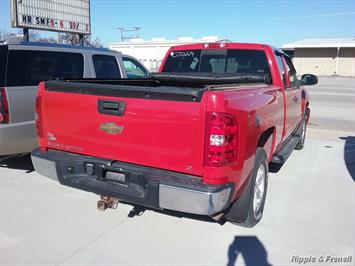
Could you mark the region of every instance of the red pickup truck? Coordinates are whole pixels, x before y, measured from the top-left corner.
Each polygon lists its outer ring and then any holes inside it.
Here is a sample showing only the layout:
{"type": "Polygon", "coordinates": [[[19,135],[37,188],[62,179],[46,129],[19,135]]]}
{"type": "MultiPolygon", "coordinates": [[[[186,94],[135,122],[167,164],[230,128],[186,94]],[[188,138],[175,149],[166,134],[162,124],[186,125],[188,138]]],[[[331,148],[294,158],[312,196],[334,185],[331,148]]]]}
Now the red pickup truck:
{"type": "Polygon", "coordinates": [[[301,81],[297,77],[296,71],[289,57],[282,51],[267,45],[232,43],[212,43],[177,46],[169,50],[162,64],[159,72],[146,79],[126,80],[84,80],[48,81],[40,83],[36,104],[36,120],[39,148],[32,152],[32,160],[36,171],[43,175],[58,180],[61,184],[101,195],[100,206],[113,207],[118,200],[155,209],[167,209],[222,219],[248,227],[254,226],[262,217],[268,182],[268,167],[270,163],[283,164],[294,149],[302,149],[305,139],[306,125],[310,114],[308,93],[303,85],[317,84],[317,77],[310,74],[303,75],[301,81]]]}

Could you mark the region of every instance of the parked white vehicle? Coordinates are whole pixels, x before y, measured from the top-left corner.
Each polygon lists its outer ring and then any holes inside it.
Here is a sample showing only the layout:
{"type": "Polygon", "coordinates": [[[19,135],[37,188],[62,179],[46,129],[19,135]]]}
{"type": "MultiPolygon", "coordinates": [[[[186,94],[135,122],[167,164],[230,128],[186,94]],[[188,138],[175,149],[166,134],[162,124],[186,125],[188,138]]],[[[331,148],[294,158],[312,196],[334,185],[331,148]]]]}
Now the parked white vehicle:
{"type": "Polygon", "coordinates": [[[0,156],[16,154],[29,152],[37,146],[35,130],[35,118],[34,111],[35,99],[37,91],[37,86],[40,81],[57,78],[79,79],[84,78],[114,79],[121,78],[134,78],[145,77],[149,75],[148,71],[139,61],[132,57],[109,49],[62,45],[41,43],[21,42],[5,44],[0,45],[0,156]]]}

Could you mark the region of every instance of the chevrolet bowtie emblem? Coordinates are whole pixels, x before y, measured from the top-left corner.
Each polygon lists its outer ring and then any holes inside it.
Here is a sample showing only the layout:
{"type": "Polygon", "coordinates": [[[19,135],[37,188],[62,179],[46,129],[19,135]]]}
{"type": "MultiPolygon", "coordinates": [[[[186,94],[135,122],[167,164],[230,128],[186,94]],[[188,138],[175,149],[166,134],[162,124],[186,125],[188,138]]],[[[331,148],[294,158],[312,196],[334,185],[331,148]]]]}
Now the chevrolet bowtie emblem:
{"type": "Polygon", "coordinates": [[[112,122],[109,122],[101,124],[99,128],[103,131],[107,133],[107,134],[114,135],[121,134],[124,128],[124,126],[120,126],[112,122]]]}

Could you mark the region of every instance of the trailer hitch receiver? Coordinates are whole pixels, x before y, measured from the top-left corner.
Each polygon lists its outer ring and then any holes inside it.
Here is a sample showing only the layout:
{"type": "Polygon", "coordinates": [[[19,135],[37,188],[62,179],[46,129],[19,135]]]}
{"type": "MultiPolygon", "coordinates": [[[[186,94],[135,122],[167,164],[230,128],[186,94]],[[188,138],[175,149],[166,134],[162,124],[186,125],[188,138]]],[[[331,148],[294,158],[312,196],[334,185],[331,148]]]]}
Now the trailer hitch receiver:
{"type": "Polygon", "coordinates": [[[105,211],[107,208],[116,209],[119,203],[119,200],[115,198],[111,197],[104,196],[100,196],[100,200],[98,200],[97,205],[97,209],[101,211],[105,211]]]}

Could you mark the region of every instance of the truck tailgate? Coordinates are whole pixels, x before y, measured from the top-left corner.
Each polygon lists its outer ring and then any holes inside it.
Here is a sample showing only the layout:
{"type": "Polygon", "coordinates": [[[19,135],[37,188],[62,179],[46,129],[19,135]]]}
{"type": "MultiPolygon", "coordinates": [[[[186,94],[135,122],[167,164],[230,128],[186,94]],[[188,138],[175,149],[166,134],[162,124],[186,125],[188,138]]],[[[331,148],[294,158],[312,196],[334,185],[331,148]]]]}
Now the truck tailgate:
{"type": "Polygon", "coordinates": [[[76,85],[70,84],[56,88],[55,82],[41,83],[39,92],[41,111],[41,121],[44,135],[39,139],[40,145],[52,149],[62,150],[114,160],[196,175],[202,175],[203,159],[204,134],[205,110],[203,100],[199,99],[187,100],[183,97],[177,99],[172,96],[152,97],[145,92],[145,98],[139,93],[128,93],[127,87],[124,93],[113,94],[108,85],[102,85],[98,88],[93,89],[95,84],[84,84],[76,85]]]}

